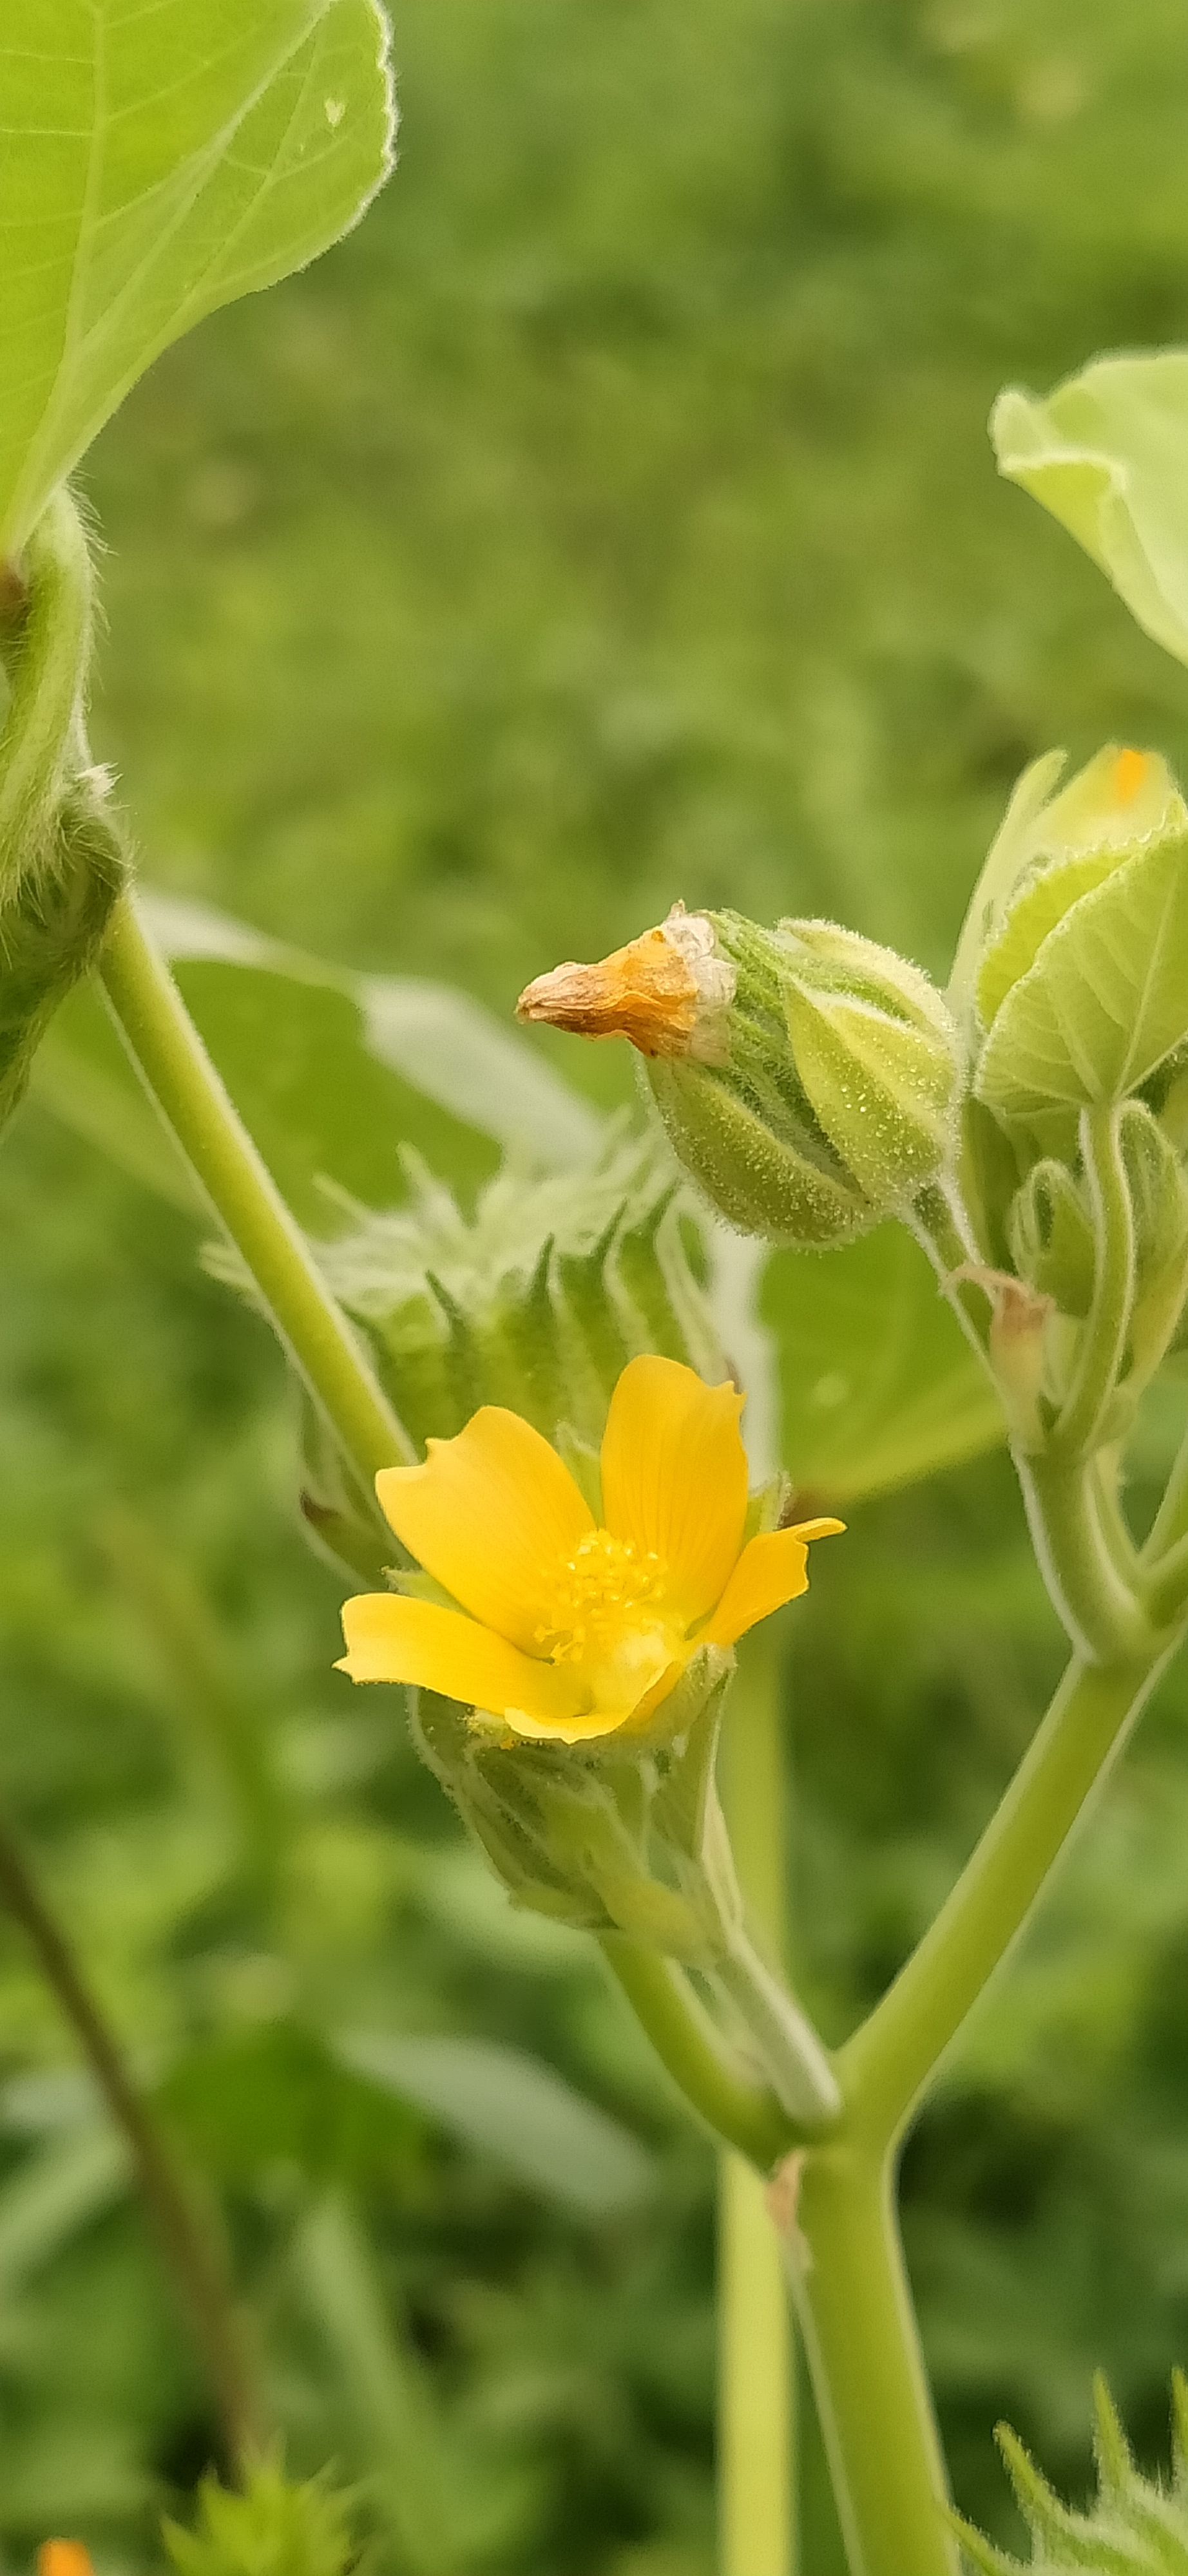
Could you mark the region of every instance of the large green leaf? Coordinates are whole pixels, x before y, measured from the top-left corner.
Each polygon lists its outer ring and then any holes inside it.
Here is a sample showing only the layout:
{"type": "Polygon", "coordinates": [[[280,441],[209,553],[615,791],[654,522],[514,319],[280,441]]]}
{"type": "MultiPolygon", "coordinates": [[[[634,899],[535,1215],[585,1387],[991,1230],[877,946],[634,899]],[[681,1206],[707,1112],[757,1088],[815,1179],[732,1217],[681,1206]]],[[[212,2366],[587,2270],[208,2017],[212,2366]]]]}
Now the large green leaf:
{"type": "MultiPolygon", "coordinates": [[[[220,915],[158,895],[145,905],[153,931],[174,964],[185,999],[234,1099],[283,1192],[303,1223],[322,1235],[335,1231],[336,1211],[326,1181],[377,1208],[397,1204],[408,1194],[400,1150],[411,1143],[439,1173],[464,1189],[493,1172],[504,1149],[542,1166],[566,1168],[596,1150],[600,1122],[513,1030],[503,1028],[469,997],[449,987],[408,979],[353,974],[305,956],[220,915]]],[[[95,992],[76,993],[57,1016],[35,1062],[33,1094],[143,1179],[189,1206],[196,1204],[186,1171],[143,1092],[95,992]]]]}
{"type": "Polygon", "coordinates": [[[990,1381],[945,1302],[926,1257],[903,1227],[892,1223],[833,1253],[773,1252],[758,1287],[758,1315],[772,1341],[778,1375],[778,1455],[802,1494],[843,1505],[922,1478],[1000,1444],[1006,1434],[1001,1408],[990,1381]]]}
{"type": "Polygon", "coordinates": [[[53,491],[152,358],[210,311],[307,263],[355,221],[390,167],[393,114],[384,17],[374,0],[117,0],[5,0],[0,27],[0,337],[6,355],[0,434],[0,554],[20,546],[53,491]]]}
{"type": "Polygon", "coordinates": [[[1046,401],[1013,387],[1001,394],[992,415],[991,432],[1001,473],[1026,488],[1067,527],[1108,576],[1141,626],[1180,661],[1188,661],[1188,350],[1169,350],[1152,354],[1099,359],[1056,388],[1046,401]]]}

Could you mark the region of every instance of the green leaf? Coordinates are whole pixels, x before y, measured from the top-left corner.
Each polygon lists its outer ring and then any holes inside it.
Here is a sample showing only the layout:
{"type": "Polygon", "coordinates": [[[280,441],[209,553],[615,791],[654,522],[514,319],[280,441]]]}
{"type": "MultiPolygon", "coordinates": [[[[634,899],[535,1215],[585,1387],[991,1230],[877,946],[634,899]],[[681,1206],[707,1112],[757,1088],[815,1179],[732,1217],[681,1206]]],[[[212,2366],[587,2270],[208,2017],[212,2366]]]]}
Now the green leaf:
{"type": "Polygon", "coordinates": [[[155,355],[218,306],[279,279],[321,252],[357,219],[390,168],[394,119],[384,16],[374,0],[135,0],[5,0],[0,48],[0,339],[6,354],[0,436],[0,555],[20,548],[54,490],[155,355]]]}
{"type": "MultiPolygon", "coordinates": [[[[359,975],[310,958],[219,914],[157,895],[145,905],[152,929],[174,965],[184,997],[241,1114],[295,1213],[313,1232],[328,1236],[340,1221],[325,1181],[376,1208],[401,1204],[410,1194],[400,1151],[409,1144],[466,1191],[493,1172],[504,1149],[538,1166],[565,1170],[588,1159],[597,1148],[601,1123],[518,1036],[460,991],[412,979],[359,975]]],[[[56,1017],[35,1060],[32,1094],[147,1183],[192,1209],[198,1202],[187,1172],[142,1090],[95,991],[75,994],[56,1017]]]]}
{"type": "Polygon", "coordinates": [[[1188,352],[1173,350],[1147,355],[1098,359],[1043,400],[1014,387],[1003,391],[992,414],[991,431],[1000,471],[1032,493],[1076,538],[1106,573],[1142,627],[1179,660],[1188,662],[1188,352]]]}
{"type": "Polygon", "coordinates": [[[580,2095],[548,2067],[512,2048],[467,2039],[354,2033],[341,2043],[343,2058],[353,2069],[385,2084],[535,2190],[590,2217],[609,2216],[640,2204],[653,2184],[653,2169],[647,2153],[625,2129],[580,2095]]]}
{"type": "Polygon", "coordinates": [[[0,2293],[7,2304],[25,2281],[85,2227],[129,2190],[128,2158],[123,2139],[109,2126],[90,2126],[47,2144],[25,2160],[0,2188],[0,2293]]]}
{"type": "Polygon", "coordinates": [[[389,2182],[422,2162],[423,2123],[407,2102],[394,2098],[392,2090],[347,2068],[321,2038],[293,2022],[279,2020],[256,2030],[213,2037],[170,2070],[160,2097],[205,2170],[237,2184],[252,2180],[281,2161],[293,2160],[315,2181],[389,2182]]]}
{"type": "Polygon", "coordinates": [[[1004,1118],[1036,1119],[1051,1110],[1119,1100],[1133,1092],[1188,1034],[1188,837],[1172,837],[1153,844],[1114,869],[1105,882],[1082,894],[1041,942],[1031,967],[1011,986],[997,1013],[974,1078],[978,1097],[1004,1118]]]}
{"type": "Polygon", "coordinates": [[[887,1224],[851,1245],[816,1255],[776,1249],[767,1259],[758,1289],[757,1314],[774,1347],[778,1379],[778,1454],[800,1493],[840,1506],[922,1478],[1000,1444],[1006,1435],[1002,1410],[989,1378],[942,1297],[934,1272],[912,1237],[898,1224],[887,1224]]]}

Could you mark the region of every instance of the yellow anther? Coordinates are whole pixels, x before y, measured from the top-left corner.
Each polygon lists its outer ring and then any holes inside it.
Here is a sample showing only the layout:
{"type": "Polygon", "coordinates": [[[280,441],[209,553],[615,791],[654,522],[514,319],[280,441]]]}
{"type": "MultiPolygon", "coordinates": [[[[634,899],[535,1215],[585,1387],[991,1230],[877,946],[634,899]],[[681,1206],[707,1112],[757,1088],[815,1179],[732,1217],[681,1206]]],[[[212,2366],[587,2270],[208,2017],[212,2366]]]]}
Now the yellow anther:
{"type": "Polygon", "coordinates": [[[535,1642],[544,1647],[553,1661],[579,1661],[590,1651],[602,1651],[632,1619],[632,1614],[663,1591],[667,1569],[655,1553],[642,1554],[633,1541],[619,1539],[601,1527],[586,1534],[558,1572],[553,1589],[554,1617],[536,1627],[535,1642]]]}

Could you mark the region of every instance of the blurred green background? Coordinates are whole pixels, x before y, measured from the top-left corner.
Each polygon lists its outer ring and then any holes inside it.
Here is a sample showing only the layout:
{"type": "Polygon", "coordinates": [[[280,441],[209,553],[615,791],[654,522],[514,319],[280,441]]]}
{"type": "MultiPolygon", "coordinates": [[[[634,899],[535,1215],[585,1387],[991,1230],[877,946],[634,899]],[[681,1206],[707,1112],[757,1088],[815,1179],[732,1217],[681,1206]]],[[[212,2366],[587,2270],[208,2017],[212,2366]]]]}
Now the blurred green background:
{"type": "MultiPolygon", "coordinates": [[[[99,444],[85,481],[108,550],[97,750],[117,765],[147,877],[347,964],[453,979],[505,1016],[529,975],[628,938],[673,900],[830,913],[943,970],[974,873],[1018,768],[1056,741],[1080,758],[1114,735],[1184,755],[1185,685],[1056,527],[994,477],[983,421],[1004,380],[1047,385],[1098,349],[1188,338],[1188,21],[1175,0],[732,0],[403,0],[395,35],[404,117],[402,167],[361,230],[309,274],[218,317],[161,362],[99,444]]],[[[284,1373],[263,1329],[196,1266],[196,1229],[30,1104],[0,1151],[1,1784],[123,2033],[223,2192],[294,2462],[367,2477],[383,2567],[432,2576],[703,2576],[712,2568],[712,2165],[581,1946],[506,1909],[401,1739],[395,1696],[356,1696],[333,1674],[338,1586],[300,1544],[284,1373]],[[334,2059],[324,2032],[403,2033],[387,2095],[334,2059]],[[476,2039],[529,2055],[571,2087],[466,2053],[476,2039]]],[[[1103,2363],[1145,2458],[1162,2454],[1168,2367],[1188,2349],[1188,1686],[1169,1681],[1050,1908],[963,2043],[905,2161],[905,2228],[961,2504],[1005,2537],[1015,2532],[990,2437],[1005,2412],[1062,2482],[1085,2484],[1090,2371],[1103,2363]]],[[[880,1989],[951,1879],[1026,1737],[1062,1659],[1005,1463],[996,1457],[867,1508],[787,1633],[799,1944],[806,1988],[832,2036],[880,1989]]],[[[19,1941],[0,1938],[0,2532],[14,2570],[47,2527],[84,2530],[106,2571],[153,2565],[155,2519],[212,2454],[210,2413],[119,2163],[19,1941]]],[[[804,2576],[841,2568],[812,2432],[806,2437],[804,2576]]],[[[624,1054],[541,1044],[563,1074],[605,1102],[631,1097],[624,1054]]]]}

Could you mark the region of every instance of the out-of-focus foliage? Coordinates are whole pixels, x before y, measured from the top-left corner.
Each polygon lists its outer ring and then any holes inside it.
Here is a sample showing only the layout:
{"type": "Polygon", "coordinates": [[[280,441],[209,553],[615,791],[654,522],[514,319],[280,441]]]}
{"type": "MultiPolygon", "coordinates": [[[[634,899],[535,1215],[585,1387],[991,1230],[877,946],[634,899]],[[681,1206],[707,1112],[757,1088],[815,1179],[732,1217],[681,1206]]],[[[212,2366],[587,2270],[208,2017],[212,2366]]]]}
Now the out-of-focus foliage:
{"type": "MultiPolygon", "coordinates": [[[[154,880],[354,969],[450,979],[504,1014],[525,978],[564,955],[602,955],[672,900],[841,917],[943,974],[971,884],[1017,769],[1054,742],[1155,741],[1182,767],[1182,682],[1056,525],[996,479],[983,420],[1004,380],[1048,386],[1098,347],[1188,337],[1182,181],[1188,28],[1170,0],[1064,2],[618,0],[594,13],[572,0],[406,0],[399,32],[406,157],[393,187],[334,259],[172,350],[104,438],[87,479],[110,549],[98,749],[117,762],[154,880]]],[[[284,1374],[261,1326],[195,1265],[196,1228],[29,1106],[0,1154],[0,1639],[6,1676],[0,1780],[114,2016],[224,2200],[296,2476],[336,2461],[384,2567],[551,2576],[706,2576],[711,2563],[711,2162],[578,1942],[508,1910],[405,1746],[396,1694],[352,1695],[334,1674],[337,1588],[298,1539],[284,1374]],[[549,2191],[545,2097],[561,2108],[549,2191]]],[[[1169,1681],[1051,1906],[962,2044],[906,2159],[906,2232],[963,2509],[1017,2549],[989,2432],[1005,2413],[1064,2492],[1085,2487],[1089,2372],[1103,2363],[1143,2460],[1163,2450],[1167,2368],[1188,2339],[1188,1780],[1183,1677],[1169,1681]]],[[[804,1983],[833,2034],[876,1992],[942,1893],[1028,1733],[1061,1657],[1003,1460],[868,1507],[788,1628],[804,1983]]],[[[84,2530],[105,2576],[160,2565],[154,2518],[209,2462],[214,2426],[122,2167],[15,1935],[0,1941],[0,2527],[14,2568],[47,2528],[84,2530]]],[[[628,1096],[618,1051],[550,1055],[603,1105],[628,1096]]],[[[809,2453],[805,2568],[835,2576],[839,2552],[809,2453]]],[[[806,1383],[827,1426],[836,1318],[804,1323],[806,1383]]]]}

